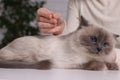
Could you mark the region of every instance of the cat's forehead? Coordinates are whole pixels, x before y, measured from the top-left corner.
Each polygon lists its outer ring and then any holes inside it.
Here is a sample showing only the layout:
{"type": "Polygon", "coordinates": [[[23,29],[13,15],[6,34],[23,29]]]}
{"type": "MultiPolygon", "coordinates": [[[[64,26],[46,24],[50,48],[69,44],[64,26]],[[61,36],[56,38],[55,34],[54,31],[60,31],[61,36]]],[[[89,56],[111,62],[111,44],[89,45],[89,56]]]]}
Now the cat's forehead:
{"type": "Polygon", "coordinates": [[[112,34],[110,33],[106,30],[102,28],[95,26],[92,26],[84,28],[83,33],[86,37],[89,36],[97,36],[95,37],[102,39],[100,38],[105,39],[109,39],[114,38],[110,35],[112,34]]]}

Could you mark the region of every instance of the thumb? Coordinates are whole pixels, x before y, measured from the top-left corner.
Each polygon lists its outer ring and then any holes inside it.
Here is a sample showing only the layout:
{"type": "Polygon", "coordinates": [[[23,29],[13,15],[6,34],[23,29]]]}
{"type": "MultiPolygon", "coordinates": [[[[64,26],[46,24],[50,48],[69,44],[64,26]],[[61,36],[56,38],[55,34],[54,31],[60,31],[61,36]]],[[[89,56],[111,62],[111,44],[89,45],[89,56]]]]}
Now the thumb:
{"type": "Polygon", "coordinates": [[[59,26],[60,27],[56,27],[51,30],[51,31],[53,34],[54,35],[58,35],[62,33],[63,31],[63,27],[59,26]]]}
{"type": "Polygon", "coordinates": [[[61,17],[61,15],[59,13],[55,12],[52,14],[52,17],[55,19],[60,19],[61,17]]]}

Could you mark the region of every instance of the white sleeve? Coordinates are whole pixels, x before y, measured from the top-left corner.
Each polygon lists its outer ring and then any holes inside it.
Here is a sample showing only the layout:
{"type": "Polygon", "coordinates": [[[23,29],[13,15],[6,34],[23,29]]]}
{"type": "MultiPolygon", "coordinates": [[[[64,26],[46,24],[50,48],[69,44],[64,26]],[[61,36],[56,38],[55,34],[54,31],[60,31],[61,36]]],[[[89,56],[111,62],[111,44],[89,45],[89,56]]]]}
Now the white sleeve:
{"type": "Polygon", "coordinates": [[[67,17],[66,25],[64,30],[63,34],[67,34],[74,31],[78,28],[79,24],[79,17],[80,13],[79,15],[80,11],[79,13],[80,9],[79,11],[80,7],[80,1],[82,0],[69,0],[68,3],[67,17]]]}

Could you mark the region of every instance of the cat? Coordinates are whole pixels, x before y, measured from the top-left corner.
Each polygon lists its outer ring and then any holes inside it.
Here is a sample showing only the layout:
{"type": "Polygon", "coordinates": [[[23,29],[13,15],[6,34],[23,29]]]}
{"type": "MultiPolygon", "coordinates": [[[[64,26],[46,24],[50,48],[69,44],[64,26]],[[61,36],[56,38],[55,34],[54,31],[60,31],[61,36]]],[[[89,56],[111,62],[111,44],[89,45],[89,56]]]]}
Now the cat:
{"type": "Polygon", "coordinates": [[[113,34],[108,31],[103,29],[98,26],[92,25],[89,25],[85,26],[80,26],[83,27],[69,34],[62,36],[29,36],[23,37],[16,39],[5,47],[0,50],[0,67],[3,68],[23,68],[42,69],[66,69],[76,69],[95,70],[118,70],[119,68],[116,62],[112,60],[112,56],[116,53],[114,53],[115,42],[113,34]]]}

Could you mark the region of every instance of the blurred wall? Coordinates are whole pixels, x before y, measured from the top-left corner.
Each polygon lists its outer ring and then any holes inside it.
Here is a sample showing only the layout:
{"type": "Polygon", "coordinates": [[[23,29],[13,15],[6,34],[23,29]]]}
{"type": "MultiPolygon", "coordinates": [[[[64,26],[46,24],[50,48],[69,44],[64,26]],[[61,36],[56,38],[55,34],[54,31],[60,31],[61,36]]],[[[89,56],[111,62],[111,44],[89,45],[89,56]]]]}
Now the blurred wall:
{"type": "Polygon", "coordinates": [[[69,0],[46,0],[47,2],[45,6],[43,6],[53,11],[58,12],[62,15],[64,19],[66,19],[67,9],[67,1],[69,0]]]}

